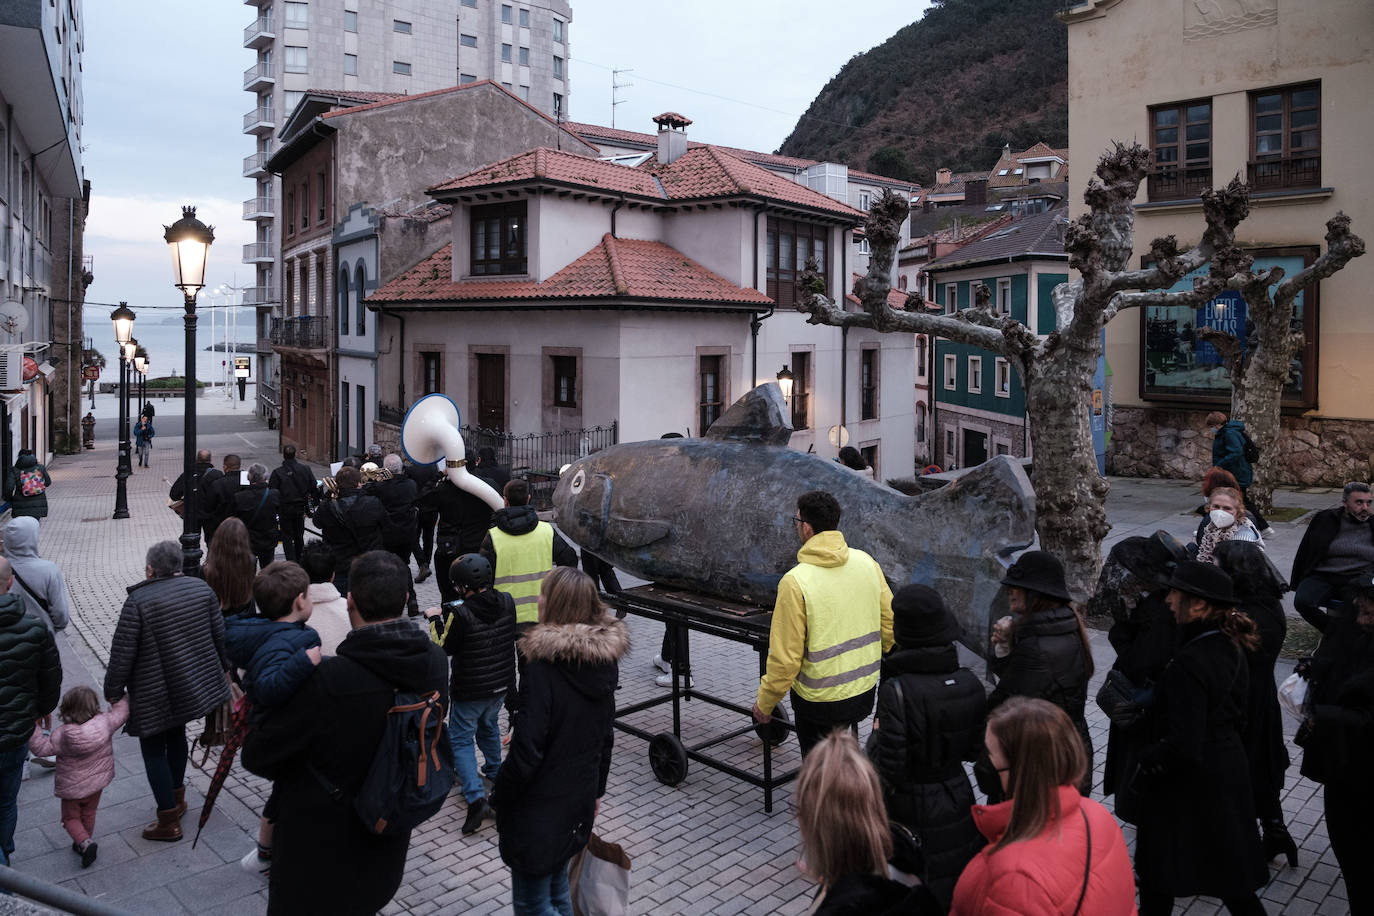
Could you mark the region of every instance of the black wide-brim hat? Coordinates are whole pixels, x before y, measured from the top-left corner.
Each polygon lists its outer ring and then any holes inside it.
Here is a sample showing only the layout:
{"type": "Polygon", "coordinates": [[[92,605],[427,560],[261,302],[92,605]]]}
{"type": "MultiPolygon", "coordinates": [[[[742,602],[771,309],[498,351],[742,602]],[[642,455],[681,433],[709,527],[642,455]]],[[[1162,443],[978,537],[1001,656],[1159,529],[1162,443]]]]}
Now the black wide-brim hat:
{"type": "Polygon", "coordinates": [[[1213,564],[1194,560],[1186,560],[1178,566],[1173,575],[1167,583],[1168,587],[1205,600],[1219,607],[1233,607],[1236,603],[1232,581],[1229,575],[1213,564]]]}
{"type": "Polygon", "coordinates": [[[1163,585],[1168,582],[1177,564],[1189,558],[1181,543],[1166,531],[1157,530],[1151,537],[1135,536],[1125,538],[1111,548],[1109,558],[1119,563],[1129,572],[1146,585],[1163,585]]]}
{"type": "Polygon", "coordinates": [[[1072,600],[1065,582],[1063,563],[1049,552],[1041,550],[1033,550],[1022,554],[1007,571],[1000,584],[1023,589],[1065,601],[1072,600]]]}
{"type": "Polygon", "coordinates": [[[922,584],[907,584],[898,589],[892,600],[894,640],[900,648],[911,648],[946,645],[961,638],[962,630],[953,614],[949,611],[942,598],[934,589],[922,584]]]}

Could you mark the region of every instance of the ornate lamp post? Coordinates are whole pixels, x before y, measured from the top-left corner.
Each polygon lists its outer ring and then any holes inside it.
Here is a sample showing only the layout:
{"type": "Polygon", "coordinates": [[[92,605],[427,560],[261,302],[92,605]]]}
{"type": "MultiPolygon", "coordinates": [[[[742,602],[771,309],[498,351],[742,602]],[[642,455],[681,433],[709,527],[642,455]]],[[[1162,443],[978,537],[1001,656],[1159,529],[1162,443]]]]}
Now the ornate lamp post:
{"type": "Polygon", "coordinates": [[[183,574],[199,575],[201,553],[198,512],[199,480],[195,472],[196,432],[196,296],[204,286],[209,247],[214,240],[213,229],[195,218],[195,207],[183,206],[183,218],[165,229],[165,240],[170,246],[174,272],[174,285],[183,292],[185,311],[185,349],[184,434],[183,470],[185,485],[185,498],[181,542],[183,550],[183,574]]]}
{"type": "Polygon", "coordinates": [[[113,519],[129,518],[127,498],[127,479],[132,473],[130,462],[130,448],[127,409],[126,348],[132,339],[132,329],[136,314],[122,301],[119,306],[111,315],[119,359],[119,407],[118,432],[119,438],[116,477],[116,502],[113,519]]]}
{"type": "Polygon", "coordinates": [[[148,397],[146,389],[147,375],[150,369],[151,361],[149,357],[144,357],[143,369],[141,369],[142,377],[142,384],[141,399],[145,408],[148,403],[148,397]]]}
{"type": "Polygon", "coordinates": [[[793,388],[794,376],[787,365],[784,365],[781,370],[777,373],[777,379],[783,396],[786,402],[790,403],[793,388]]]}
{"type": "Polygon", "coordinates": [[[135,382],[137,386],[137,396],[139,412],[138,415],[141,416],[143,408],[143,388],[142,383],[146,369],[146,357],[135,355],[134,362],[135,382]]]}

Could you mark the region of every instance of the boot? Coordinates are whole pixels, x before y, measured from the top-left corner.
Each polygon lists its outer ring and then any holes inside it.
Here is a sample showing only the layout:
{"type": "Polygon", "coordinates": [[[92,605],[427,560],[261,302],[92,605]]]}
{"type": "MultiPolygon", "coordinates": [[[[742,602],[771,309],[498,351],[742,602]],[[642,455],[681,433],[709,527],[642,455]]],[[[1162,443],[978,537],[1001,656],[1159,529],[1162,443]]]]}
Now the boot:
{"type": "Polygon", "coordinates": [[[157,823],[146,826],[142,833],[143,838],[149,840],[170,842],[180,840],[183,835],[180,823],[180,817],[175,807],[170,809],[158,809],[157,814],[157,823]]]}
{"type": "Polygon", "coordinates": [[[415,583],[422,583],[431,576],[431,569],[429,565],[420,565],[418,572],[415,578],[415,583]]]}
{"type": "Polygon", "coordinates": [[[185,801],[185,785],[174,788],[175,807],[177,819],[179,819],[186,814],[188,807],[185,801]]]}
{"type": "Polygon", "coordinates": [[[1298,867],[1298,848],[1285,825],[1281,820],[1264,822],[1262,843],[1266,860],[1271,861],[1281,855],[1285,856],[1289,867],[1298,867]]]}

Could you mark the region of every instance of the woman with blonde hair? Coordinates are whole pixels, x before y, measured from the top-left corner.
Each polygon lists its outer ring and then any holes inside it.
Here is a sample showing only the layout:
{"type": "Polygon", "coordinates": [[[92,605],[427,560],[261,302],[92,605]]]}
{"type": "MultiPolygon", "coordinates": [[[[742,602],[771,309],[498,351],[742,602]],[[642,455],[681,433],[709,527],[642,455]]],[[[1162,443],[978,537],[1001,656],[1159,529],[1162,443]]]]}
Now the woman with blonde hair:
{"type": "Polygon", "coordinates": [[[243,521],[235,517],[229,517],[218,527],[209,547],[203,568],[204,578],[219,599],[222,612],[226,617],[241,614],[253,615],[257,612],[252,593],[252,586],[257,567],[247,528],[243,521]]]}
{"type": "Polygon", "coordinates": [[[607,613],[593,579],[574,567],[556,567],[544,577],[538,598],[539,621],[518,643],[527,663],[519,684],[520,704],[508,753],[497,774],[491,802],[497,813],[500,856],[511,870],[512,899],[516,916],[572,915],[567,863],[587,843],[610,769],[618,662],[629,649],[626,625],[607,613]]]}
{"type": "Polygon", "coordinates": [[[862,913],[866,916],[890,913],[924,914],[941,912],[927,888],[919,884],[913,888],[889,877],[888,863],[893,853],[893,842],[879,776],[851,733],[839,728],[819,743],[806,757],[798,777],[795,799],[802,849],[802,869],[821,884],[807,916],[822,914],[862,913]]]}
{"type": "Polygon", "coordinates": [[[973,808],[974,819],[990,844],[969,863],[956,886],[951,914],[959,916],[1016,912],[1027,916],[1071,914],[1135,914],[1135,888],[1130,859],[1120,827],[1104,806],[1078,794],[1089,761],[1075,727],[1063,710],[1048,701],[1013,696],[990,714],[985,735],[989,754],[1008,801],[973,808]]]}
{"type": "Polygon", "coordinates": [[[1229,487],[1217,487],[1212,490],[1207,503],[1208,515],[1199,525],[1196,535],[1196,559],[1203,562],[1215,563],[1214,554],[1217,546],[1228,541],[1255,542],[1262,546],[1262,539],[1254,524],[1247,517],[1242,492],[1229,487]]]}

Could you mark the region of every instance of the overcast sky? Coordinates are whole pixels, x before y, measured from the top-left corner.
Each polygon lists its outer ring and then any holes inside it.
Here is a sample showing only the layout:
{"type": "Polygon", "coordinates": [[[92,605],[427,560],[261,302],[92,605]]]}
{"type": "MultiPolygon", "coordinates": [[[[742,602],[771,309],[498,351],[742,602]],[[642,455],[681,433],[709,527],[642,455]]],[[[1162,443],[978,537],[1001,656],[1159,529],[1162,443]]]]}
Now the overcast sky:
{"type": "MultiPolygon", "coordinates": [[[[255,59],[241,39],[254,11],[234,0],[140,0],[136,3],[86,0],[85,14],[83,164],[93,192],[86,234],[86,254],[94,256],[95,283],[87,290],[89,302],[129,301],[134,307],[179,306],[162,226],[178,219],[182,203],[198,205],[198,217],[216,228],[207,285],[252,283],[252,269],[240,262],[243,242],[252,241],[252,225],[242,220],[242,201],[255,195],[252,182],[242,176],[242,159],[253,151],[253,139],[241,131],[243,114],[252,107],[252,96],[242,90],[242,73],[255,59]]],[[[880,43],[923,13],[926,0],[867,0],[856,14],[823,0],[696,0],[690,3],[572,0],[570,117],[579,121],[610,124],[612,68],[627,69],[615,126],[648,132],[652,115],[670,109],[691,117],[693,139],[765,151],[776,150],[821,88],[849,58],[880,43]]],[[[107,327],[91,325],[86,334],[103,340],[107,327]]],[[[88,306],[88,317],[102,317],[108,309],[88,306]]]]}

